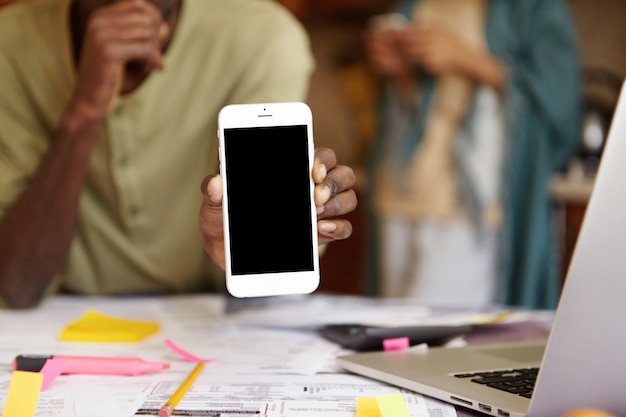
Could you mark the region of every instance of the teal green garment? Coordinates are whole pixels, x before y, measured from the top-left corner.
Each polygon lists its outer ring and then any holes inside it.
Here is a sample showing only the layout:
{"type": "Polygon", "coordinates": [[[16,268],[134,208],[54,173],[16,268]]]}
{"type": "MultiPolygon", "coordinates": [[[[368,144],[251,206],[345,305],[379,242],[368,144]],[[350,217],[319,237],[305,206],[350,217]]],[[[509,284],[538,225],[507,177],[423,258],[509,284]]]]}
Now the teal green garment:
{"type": "MultiPolygon", "coordinates": [[[[553,206],[550,198],[549,181],[555,173],[564,169],[580,144],[582,104],[580,60],[576,36],[567,6],[563,0],[489,0],[486,19],[486,37],[490,51],[507,65],[507,77],[504,98],[507,125],[502,198],[505,216],[501,237],[499,300],[503,304],[524,306],[534,308],[554,308],[557,304],[561,286],[560,259],[557,245],[553,206]]],[[[395,152],[407,163],[419,142],[434,83],[427,75],[422,87],[417,93],[423,106],[420,114],[412,126],[411,133],[395,152]]],[[[373,176],[387,150],[384,141],[386,127],[385,102],[393,92],[387,87],[383,92],[380,108],[379,132],[371,150],[368,168],[369,184],[374,185],[373,176]]],[[[369,204],[369,218],[371,222],[369,269],[373,274],[368,279],[371,292],[377,293],[378,263],[376,259],[377,226],[373,205],[369,204]]],[[[460,194],[470,215],[474,209],[471,184],[465,184],[460,194]]],[[[412,0],[401,3],[399,11],[408,14],[416,2],[412,0]]],[[[376,190],[372,187],[367,195],[371,204],[376,190]]]]}

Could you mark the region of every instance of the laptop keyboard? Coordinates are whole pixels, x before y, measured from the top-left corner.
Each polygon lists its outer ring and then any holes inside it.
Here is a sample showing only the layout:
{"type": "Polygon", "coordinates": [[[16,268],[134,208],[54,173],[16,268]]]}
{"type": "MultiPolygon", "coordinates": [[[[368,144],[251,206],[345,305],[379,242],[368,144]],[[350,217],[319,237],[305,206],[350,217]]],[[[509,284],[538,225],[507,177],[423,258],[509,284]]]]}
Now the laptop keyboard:
{"type": "Polygon", "coordinates": [[[527,398],[531,398],[539,368],[524,368],[520,369],[514,369],[495,371],[455,374],[454,376],[458,378],[469,378],[473,382],[522,396],[527,398]]]}

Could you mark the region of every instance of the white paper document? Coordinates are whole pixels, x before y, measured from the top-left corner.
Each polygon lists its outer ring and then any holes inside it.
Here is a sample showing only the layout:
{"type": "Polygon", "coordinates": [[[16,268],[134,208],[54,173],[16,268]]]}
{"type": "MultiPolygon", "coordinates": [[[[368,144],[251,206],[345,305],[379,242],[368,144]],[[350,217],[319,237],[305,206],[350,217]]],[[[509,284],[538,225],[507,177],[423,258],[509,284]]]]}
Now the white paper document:
{"type": "MultiPolygon", "coordinates": [[[[322,338],[309,325],[318,320],[328,320],[333,314],[326,297],[317,302],[312,297],[309,311],[298,308],[298,316],[275,321],[278,326],[267,326],[267,318],[285,313],[284,307],[268,308],[257,326],[251,318],[263,311],[228,313],[226,299],[220,296],[192,296],[120,298],[95,297],[55,297],[45,301],[39,308],[19,311],[0,310],[0,411],[3,410],[12,374],[12,361],[19,354],[106,356],[136,356],[146,360],[169,363],[170,368],[161,372],[136,376],[60,375],[38,397],[36,417],[126,417],[155,415],[186,377],[194,364],[185,360],[165,344],[167,338],[181,348],[201,358],[213,358],[179,404],[174,415],[241,417],[247,416],[264,417],[355,417],[357,398],[402,393],[412,417],[456,417],[455,409],[450,405],[427,399],[417,394],[365,378],[344,373],[332,365],[337,354],[344,353],[338,346],[322,338]],[[61,342],[59,336],[62,328],[82,316],[89,309],[117,317],[158,322],[161,328],[159,332],[137,343],[115,343],[61,342]],[[287,323],[301,322],[304,326],[281,325],[287,323]]],[[[429,309],[413,308],[411,317],[426,317],[429,309]]],[[[354,300],[347,298],[345,312],[354,300]]]]}
{"type": "MultiPolygon", "coordinates": [[[[427,404],[423,397],[414,393],[346,374],[318,374],[314,379],[301,376],[265,376],[254,379],[239,377],[220,377],[215,375],[205,374],[194,383],[193,387],[180,403],[176,410],[178,415],[242,416],[279,417],[354,417],[356,412],[356,398],[361,397],[374,397],[387,394],[402,393],[410,413],[411,417],[429,417],[428,408],[438,407],[435,415],[448,416],[456,415],[453,407],[443,404],[427,404]]],[[[167,401],[169,393],[176,388],[176,383],[164,379],[154,385],[152,390],[135,416],[157,415],[160,407],[167,401]]]]}

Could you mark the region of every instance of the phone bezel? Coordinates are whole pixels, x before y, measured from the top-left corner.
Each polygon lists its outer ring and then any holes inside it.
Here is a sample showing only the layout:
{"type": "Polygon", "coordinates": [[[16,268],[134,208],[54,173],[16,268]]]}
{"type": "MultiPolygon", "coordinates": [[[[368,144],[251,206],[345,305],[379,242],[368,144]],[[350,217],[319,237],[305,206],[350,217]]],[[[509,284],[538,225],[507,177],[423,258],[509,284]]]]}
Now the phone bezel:
{"type": "Polygon", "coordinates": [[[233,104],[223,107],[220,111],[218,117],[218,126],[220,169],[223,183],[223,214],[225,257],[226,287],[230,294],[239,298],[311,293],[318,288],[320,279],[317,222],[317,215],[314,200],[314,182],[310,176],[311,225],[313,260],[313,271],[307,271],[232,275],[229,219],[229,206],[226,171],[226,163],[224,137],[224,130],[234,128],[268,127],[279,126],[306,125],[308,140],[308,159],[309,172],[313,171],[314,147],[312,117],[312,113],[307,104],[300,102],[276,103],[233,104]]]}

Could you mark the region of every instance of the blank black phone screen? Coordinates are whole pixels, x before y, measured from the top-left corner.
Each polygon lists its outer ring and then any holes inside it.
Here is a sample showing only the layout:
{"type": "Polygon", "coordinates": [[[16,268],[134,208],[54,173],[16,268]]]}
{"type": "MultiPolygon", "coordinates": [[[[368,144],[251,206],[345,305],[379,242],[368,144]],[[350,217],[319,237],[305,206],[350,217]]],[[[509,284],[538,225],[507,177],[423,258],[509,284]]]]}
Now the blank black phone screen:
{"type": "Polygon", "coordinates": [[[311,206],[311,199],[308,136],[307,125],[224,129],[226,181],[230,235],[231,275],[308,271],[314,270],[311,206]]]}

